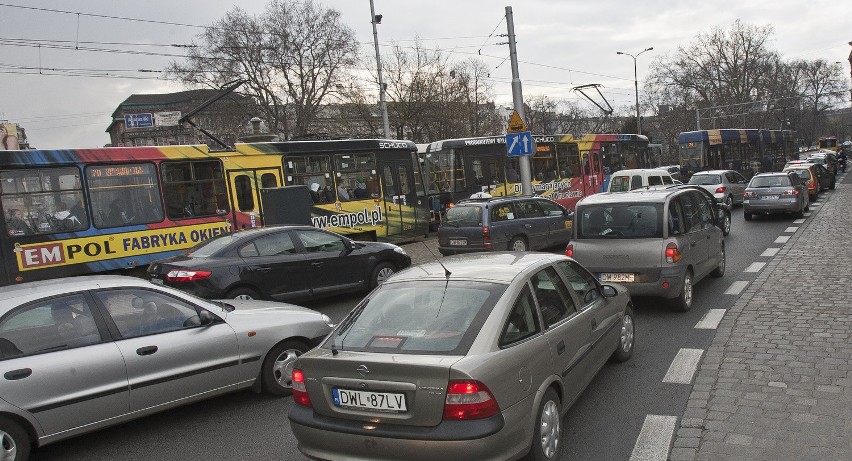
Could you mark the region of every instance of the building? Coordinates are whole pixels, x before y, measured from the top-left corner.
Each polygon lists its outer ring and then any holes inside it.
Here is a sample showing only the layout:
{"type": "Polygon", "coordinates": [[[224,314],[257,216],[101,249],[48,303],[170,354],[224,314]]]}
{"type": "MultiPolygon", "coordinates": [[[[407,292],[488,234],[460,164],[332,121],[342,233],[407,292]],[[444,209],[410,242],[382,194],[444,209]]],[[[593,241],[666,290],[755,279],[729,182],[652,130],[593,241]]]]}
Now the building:
{"type": "MultiPolygon", "coordinates": [[[[197,108],[220,93],[217,89],[197,89],[174,93],[156,94],[133,94],[121,103],[112,114],[112,121],[106,130],[109,134],[111,145],[116,147],[200,144],[207,144],[217,149],[222,147],[199,130],[187,123],[181,125],[177,122],[183,115],[197,108]]],[[[191,118],[194,123],[228,145],[233,145],[238,137],[250,131],[248,121],[258,112],[252,99],[232,92],[209,106],[191,118]]]]}
{"type": "Polygon", "coordinates": [[[12,123],[6,120],[0,120],[0,150],[26,150],[30,149],[29,143],[27,138],[25,129],[16,123],[12,123]]]}

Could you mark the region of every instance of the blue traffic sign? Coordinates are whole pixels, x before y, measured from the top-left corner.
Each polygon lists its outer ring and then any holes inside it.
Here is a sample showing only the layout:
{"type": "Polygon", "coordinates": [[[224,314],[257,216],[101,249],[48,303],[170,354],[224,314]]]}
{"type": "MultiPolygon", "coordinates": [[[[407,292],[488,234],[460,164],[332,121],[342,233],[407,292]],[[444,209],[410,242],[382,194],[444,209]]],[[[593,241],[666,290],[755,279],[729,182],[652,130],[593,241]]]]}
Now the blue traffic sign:
{"type": "Polygon", "coordinates": [[[152,113],[141,113],[137,114],[124,114],[125,124],[125,128],[134,128],[153,127],[154,125],[153,117],[152,113]]]}
{"type": "Polygon", "coordinates": [[[506,134],[506,140],[507,154],[509,157],[518,156],[531,155],[533,152],[535,147],[530,130],[518,133],[512,133],[506,134]]]}

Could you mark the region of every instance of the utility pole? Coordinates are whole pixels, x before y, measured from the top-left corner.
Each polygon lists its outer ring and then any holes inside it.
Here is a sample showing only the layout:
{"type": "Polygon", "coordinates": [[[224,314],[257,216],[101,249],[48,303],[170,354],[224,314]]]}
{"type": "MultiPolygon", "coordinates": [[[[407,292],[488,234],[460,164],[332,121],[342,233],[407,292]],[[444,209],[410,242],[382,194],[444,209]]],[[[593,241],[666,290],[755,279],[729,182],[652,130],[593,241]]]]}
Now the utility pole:
{"type": "MultiPolygon", "coordinates": [[[[513,102],[514,108],[523,120],[525,119],[521,82],[519,76],[512,8],[506,5],[505,10],[507,25],[508,39],[510,51],[510,58],[512,74],[512,85],[513,102]]],[[[527,196],[532,194],[530,157],[527,155],[523,155],[519,157],[520,176],[522,187],[522,193],[527,196]]]]}
{"type": "Polygon", "coordinates": [[[376,15],[375,12],[373,0],[370,0],[371,16],[371,21],[373,30],[375,51],[377,63],[377,71],[380,93],[380,105],[382,116],[384,135],[385,139],[391,139],[385,95],[385,86],[382,75],[382,67],[379,48],[376,25],[381,22],[382,15],[376,15]]]}

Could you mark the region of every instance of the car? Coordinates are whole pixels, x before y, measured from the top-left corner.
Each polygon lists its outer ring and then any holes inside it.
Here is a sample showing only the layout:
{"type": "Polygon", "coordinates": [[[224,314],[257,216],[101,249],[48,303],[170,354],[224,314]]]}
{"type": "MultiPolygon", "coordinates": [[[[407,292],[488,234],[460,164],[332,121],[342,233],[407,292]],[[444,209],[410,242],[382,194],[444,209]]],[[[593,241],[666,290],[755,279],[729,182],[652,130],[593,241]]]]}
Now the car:
{"type": "Polygon", "coordinates": [[[693,286],[707,276],[722,277],[725,271],[725,248],[724,237],[719,221],[724,218],[723,209],[705,189],[697,186],[684,185],[665,188],[639,190],[623,194],[597,194],[583,198],[577,203],[573,236],[564,253],[573,258],[589,270],[603,283],[623,283],[633,296],[649,296],[667,299],[673,308],[679,311],[690,311],[693,301],[693,286]]]}
{"type": "Polygon", "coordinates": [[[836,176],[838,172],[838,161],[835,153],[831,151],[820,151],[816,153],[811,153],[806,159],[808,162],[822,165],[834,176],[836,176]]]}
{"type": "Polygon", "coordinates": [[[505,250],[518,251],[535,250],[564,245],[570,238],[573,219],[571,212],[552,200],[539,196],[506,196],[461,200],[453,207],[448,209],[438,231],[438,249],[443,256],[462,253],[505,250]]]}
{"type": "Polygon", "coordinates": [[[708,171],[700,171],[693,174],[688,183],[694,185],[699,185],[713,194],[717,201],[723,202],[730,208],[737,205],[741,205],[743,201],[743,196],[748,180],[738,172],[733,170],[712,170],[708,171]]]}
{"type": "Polygon", "coordinates": [[[146,273],[153,282],[181,289],[203,298],[262,299],[289,301],[312,299],[338,294],[369,290],[378,285],[395,272],[409,266],[412,260],[401,247],[388,243],[355,241],[335,233],[310,226],[271,226],[244,230],[208,239],[184,254],[151,263],[146,273]]]}
{"type": "Polygon", "coordinates": [[[668,172],[660,169],[653,168],[649,169],[630,169],[618,171],[612,174],[606,189],[607,192],[624,192],[641,188],[673,185],[673,178],[668,172]]]}
{"type": "Polygon", "coordinates": [[[616,284],[601,284],[584,268],[563,254],[500,252],[450,256],[400,272],[364,299],[318,348],[299,357],[293,369],[293,402],[288,417],[300,451],[313,459],[515,460],[529,453],[533,459],[558,459],[566,442],[561,419],[608,360],[625,361],[633,354],[635,338],[632,302],[626,289],[616,284]]]}
{"type": "Polygon", "coordinates": [[[808,190],[809,197],[809,201],[816,201],[820,192],[831,188],[831,175],[822,165],[810,163],[797,163],[784,167],[783,172],[794,172],[798,174],[808,190]]]}
{"type": "Polygon", "coordinates": [[[809,208],[809,199],[807,189],[800,176],[794,172],[773,172],[771,173],[759,173],[751,179],[745,193],[745,200],[743,204],[743,211],[745,220],[752,220],[755,214],[793,213],[796,218],[801,218],[809,208]]]}
{"type": "Polygon", "coordinates": [[[679,165],[671,165],[667,166],[661,166],[657,167],[657,169],[661,169],[667,171],[671,176],[674,180],[680,180],[681,178],[680,167],[679,165]]]}
{"type": "Polygon", "coordinates": [[[292,305],[263,301],[208,301],[171,288],[158,286],[137,277],[111,275],[71,277],[0,287],[0,365],[4,378],[0,403],[0,429],[4,459],[26,460],[33,446],[37,447],[188,403],[248,387],[282,397],[291,393],[290,371],[296,358],[317,344],[333,329],[329,318],[319,312],[292,305]]]}

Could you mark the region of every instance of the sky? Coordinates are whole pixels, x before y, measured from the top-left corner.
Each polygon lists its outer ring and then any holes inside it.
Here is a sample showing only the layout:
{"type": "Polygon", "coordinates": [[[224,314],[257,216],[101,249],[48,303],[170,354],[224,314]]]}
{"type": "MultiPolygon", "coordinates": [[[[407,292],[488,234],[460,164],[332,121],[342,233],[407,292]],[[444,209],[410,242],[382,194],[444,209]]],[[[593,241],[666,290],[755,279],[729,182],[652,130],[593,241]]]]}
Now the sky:
{"type": "MultiPolygon", "coordinates": [[[[523,97],[542,96],[580,100],[571,87],[597,83],[615,110],[631,108],[634,98],[633,59],[615,52],[637,53],[650,46],[654,49],[637,57],[639,91],[651,61],[675,54],[678,46],[687,46],[699,34],[720,26],[728,28],[736,21],[775,28],[769,47],[779,52],[784,59],[822,59],[843,66],[844,75],[849,75],[852,1],[811,0],[806,6],[799,0],[716,0],[709,2],[648,0],[643,2],[615,0],[605,1],[530,0],[497,2],[486,0],[374,0],[376,13],[384,16],[377,29],[381,52],[389,54],[393,45],[409,46],[418,37],[425,48],[443,50],[453,61],[479,57],[489,67],[494,99],[501,105],[511,105],[511,70],[506,35],[505,7],[512,6],[523,97]]],[[[25,127],[31,146],[42,149],[83,148],[101,147],[110,141],[106,129],[117,106],[132,94],[171,92],[189,89],[163,79],[160,71],[183,54],[182,49],[163,45],[188,43],[207,26],[237,5],[233,0],[149,0],[134,2],[107,0],[0,0],[0,84],[4,90],[0,102],[0,119],[25,127]]],[[[314,0],[321,5],[341,11],[342,21],[353,29],[365,55],[374,52],[369,0],[314,0]]],[[[238,5],[251,14],[263,14],[267,0],[242,0],[238,5]]]]}

